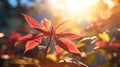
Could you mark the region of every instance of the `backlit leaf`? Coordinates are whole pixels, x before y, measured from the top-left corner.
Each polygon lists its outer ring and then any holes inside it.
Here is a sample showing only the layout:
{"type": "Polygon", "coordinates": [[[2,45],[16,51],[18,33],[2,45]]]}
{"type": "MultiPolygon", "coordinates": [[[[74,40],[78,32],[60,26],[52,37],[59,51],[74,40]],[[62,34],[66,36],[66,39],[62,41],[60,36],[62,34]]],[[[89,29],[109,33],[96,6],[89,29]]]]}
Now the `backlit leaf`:
{"type": "Polygon", "coordinates": [[[98,35],[101,39],[106,41],[107,43],[110,39],[109,34],[105,33],[101,33],[103,34],[98,34],[98,35]]]}
{"type": "Polygon", "coordinates": [[[67,39],[62,38],[60,39],[56,39],[56,45],[58,45],[62,48],[72,53],[80,54],[80,51],[78,50],[73,42],[67,39]]]}
{"type": "Polygon", "coordinates": [[[49,19],[44,18],[41,22],[41,24],[43,27],[44,28],[47,30],[49,29],[51,25],[51,21],[47,20],[49,19]]]}
{"type": "Polygon", "coordinates": [[[29,39],[33,37],[34,35],[38,35],[36,34],[29,34],[25,36],[18,39],[18,41],[16,42],[14,46],[16,46],[18,44],[25,42],[29,39]]]}
{"type": "Polygon", "coordinates": [[[83,43],[77,43],[76,47],[79,48],[83,47],[85,44],[83,43]]]}
{"type": "Polygon", "coordinates": [[[97,41],[95,44],[94,50],[96,47],[105,47],[106,45],[106,41],[102,41],[104,40],[100,41],[97,41]]]}
{"type": "Polygon", "coordinates": [[[57,57],[55,55],[51,54],[47,54],[46,58],[51,60],[55,62],[57,61],[57,57]]]}
{"type": "Polygon", "coordinates": [[[83,37],[81,36],[83,35],[73,33],[71,32],[63,32],[55,35],[59,38],[63,37],[61,38],[63,38],[76,39],[83,37]]]}
{"type": "Polygon", "coordinates": [[[15,43],[14,47],[15,46],[18,44],[29,41],[30,40],[38,38],[44,36],[43,34],[38,34],[40,35],[36,34],[29,34],[25,36],[18,39],[19,40],[15,43]]]}
{"type": "Polygon", "coordinates": [[[58,56],[62,55],[63,52],[60,46],[59,45],[55,45],[56,52],[55,50],[54,55],[58,57],[58,56]]]}
{"type": "Polygon", "coordinates": [[[25,18],[29,25],[34,29],[43,33],[46,33],[46,30],[43,29],[38,22],[31,17],[24,14],[22,14],[25,18]]]}
{"type": "Polygon", "coordinates": [[[28,41],[27,42],[24,53],[29,50],[33,49],[34,47],[38,46],[42,39],[41,37],[37,37],[37,38],[32,39],[28,41]]]}

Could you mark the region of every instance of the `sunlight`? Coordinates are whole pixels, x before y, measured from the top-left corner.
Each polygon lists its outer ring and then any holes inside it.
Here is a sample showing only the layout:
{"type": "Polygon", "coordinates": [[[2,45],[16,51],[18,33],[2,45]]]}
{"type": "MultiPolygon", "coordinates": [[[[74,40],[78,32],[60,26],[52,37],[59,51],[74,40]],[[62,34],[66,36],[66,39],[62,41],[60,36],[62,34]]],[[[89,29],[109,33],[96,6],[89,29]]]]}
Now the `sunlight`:
{"type": "Polygon", "coordinates": [[[69,23],[69,25],[67,27],[71,29],[72,26],[72,30],[74,26],[74,32],[79,31],[81,30],[79,29],[84,30],[87,26],[91,25],[92,22],[102,19],[106,19],[110,17],[112,14],[113,13],[109,10],[107,9],[110,9],[114,7],[115,5],[113,1],[111,0],[50,0],[50,2],[49,2],[53,8],[54,10],[53,15],[54,13],[56,17],[56,15],[61,15],[59,16],[63,15],[64,16],[66,20],[70,20],[69,23]]]}
{"type": "Polygon", "coordinates": [[[66,2],[66,8],[69,10],[67,11],[74,12],[78,10],[81,10],[86,11],[87,10],[92,6],[98,2],[100,0],[91,0],[93,1],[89,0],[66,0],[65,4],[66,2]]]}
{"type": "Polygon", "coordinates": [[[103,2],[107,4],[109,8],[113,8],[115,5],[115,3],[111,0],[102,0],[105,1],[103,2]]]}
{"type": "Polygon", "coordinates": [[[79,10],[84,11],[85,11],[89,9],[101,0],[63,0],[57,1],[59,0],[55,1],[57,0],[49,0],[49,3],[52,3],[50,4],[54,7],[52,8],[59,9],[57,10],[63,9],[69,12],[74,12],[79,10]]]}
{"type": "Polygon", "coordinates": [[[101,7],[100,7],[96,9],[96,7],[97,3],[101,0],[58,0],[60,1],[56,0],[58,1],[52,0],[50,0],[49,2],[49,4],[50,2],[53,7],[57,12],[57,14],[61,14],[61,13],[65,15],[63,16],[65,16],[70,19],[73,18],[78,18],[78,17],[83,19],[90,18],[88,19],[92,18],[88,16],[92,15],[91,16],[99,11],[96,10],[100,10],[101,7]],[[59,11],[60,13],[58,13],[59,11]]]}

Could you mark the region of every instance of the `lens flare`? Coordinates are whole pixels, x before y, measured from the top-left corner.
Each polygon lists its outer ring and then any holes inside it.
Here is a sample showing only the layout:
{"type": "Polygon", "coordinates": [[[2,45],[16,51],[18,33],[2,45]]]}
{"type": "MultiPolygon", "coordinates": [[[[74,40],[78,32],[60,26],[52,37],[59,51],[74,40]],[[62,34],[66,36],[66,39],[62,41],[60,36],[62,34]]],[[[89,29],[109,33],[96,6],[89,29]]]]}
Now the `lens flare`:
{"type": "Polygon", "coordinates": [[[4,33],[0,33],[0,38],[1,38],[5,36],[4,33]]]}
{"type": "Polygon", "coordinates": [[[84,10],[84,11],[88,9],[99,1],[100,0],[66,0],[65,4],[66,2],[66,8],[71,12],[73,12],[79,10],[84,10]]]}
{"type": "Polygon", "coordinates": [[[108,8],[112,8],[116,5],[115,4],[112,0],[103,0],[105,4],[106,3],[108,7],[108,8]]]}
{"type": "Polygon", "coordinates": [[[68,21],[69,19],[69,23],[68,28],[73,29],[74,26],[74,30],[75,30],[79,31],[80,29],[83,30],[87,27],[91,25],[92,22],[96,21],[96,22],[101,19],[107,19],[112,16],[112,12],[113,11],[109,10],[115,6],[115,3],[111,0],[50,0],[51,2],[51,4],[55,10],[53,13],[56,15],[63,15],[68,21]]]}

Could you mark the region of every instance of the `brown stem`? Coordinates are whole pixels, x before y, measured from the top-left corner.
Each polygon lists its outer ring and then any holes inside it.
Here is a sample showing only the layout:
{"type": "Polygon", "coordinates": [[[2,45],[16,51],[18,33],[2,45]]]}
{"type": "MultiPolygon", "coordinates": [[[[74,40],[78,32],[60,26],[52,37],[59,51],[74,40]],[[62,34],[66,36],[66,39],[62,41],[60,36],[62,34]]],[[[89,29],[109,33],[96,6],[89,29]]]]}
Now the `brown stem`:
{"type": "Polygon", "coordinates": [[[46,58],[48,49],[50,45],[52,39],[51,36],[47,43],[47,46],[45,50],[44,57],[45,62],[44,67],[47,67],[47,59],[46,58]]]}

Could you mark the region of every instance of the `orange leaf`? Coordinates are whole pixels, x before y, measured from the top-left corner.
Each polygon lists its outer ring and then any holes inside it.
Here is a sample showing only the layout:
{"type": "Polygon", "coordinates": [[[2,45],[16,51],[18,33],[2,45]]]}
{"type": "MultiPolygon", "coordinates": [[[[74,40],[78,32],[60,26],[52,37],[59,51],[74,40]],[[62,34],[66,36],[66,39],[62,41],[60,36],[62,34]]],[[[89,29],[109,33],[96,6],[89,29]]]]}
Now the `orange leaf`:
{"type": "Polygon", "coordinates": [[[62,48],[72,53],[80,54],[80,51],[78,50],[73,42],[67,39],[62,38],[60,39],[56,39],[56,45],[58,45],[62,48]]]}
{"type": "Polygon", "coordinates": [[[35,38],[31,40],[27,41],[27,42],[24,53],[28,51],[29,50],[30,50],[39,45],[39,44],[42,40],[42,37],[38,37],[36,38],[35,38]]]}
{"type": "Polygon", "coordinates": [[[49,19],[44,18],[41,22],[41,23],[44,29],[45,28],[47,31],[49,29],[51,25],[51,21],[47,20],[49,19]]]}

